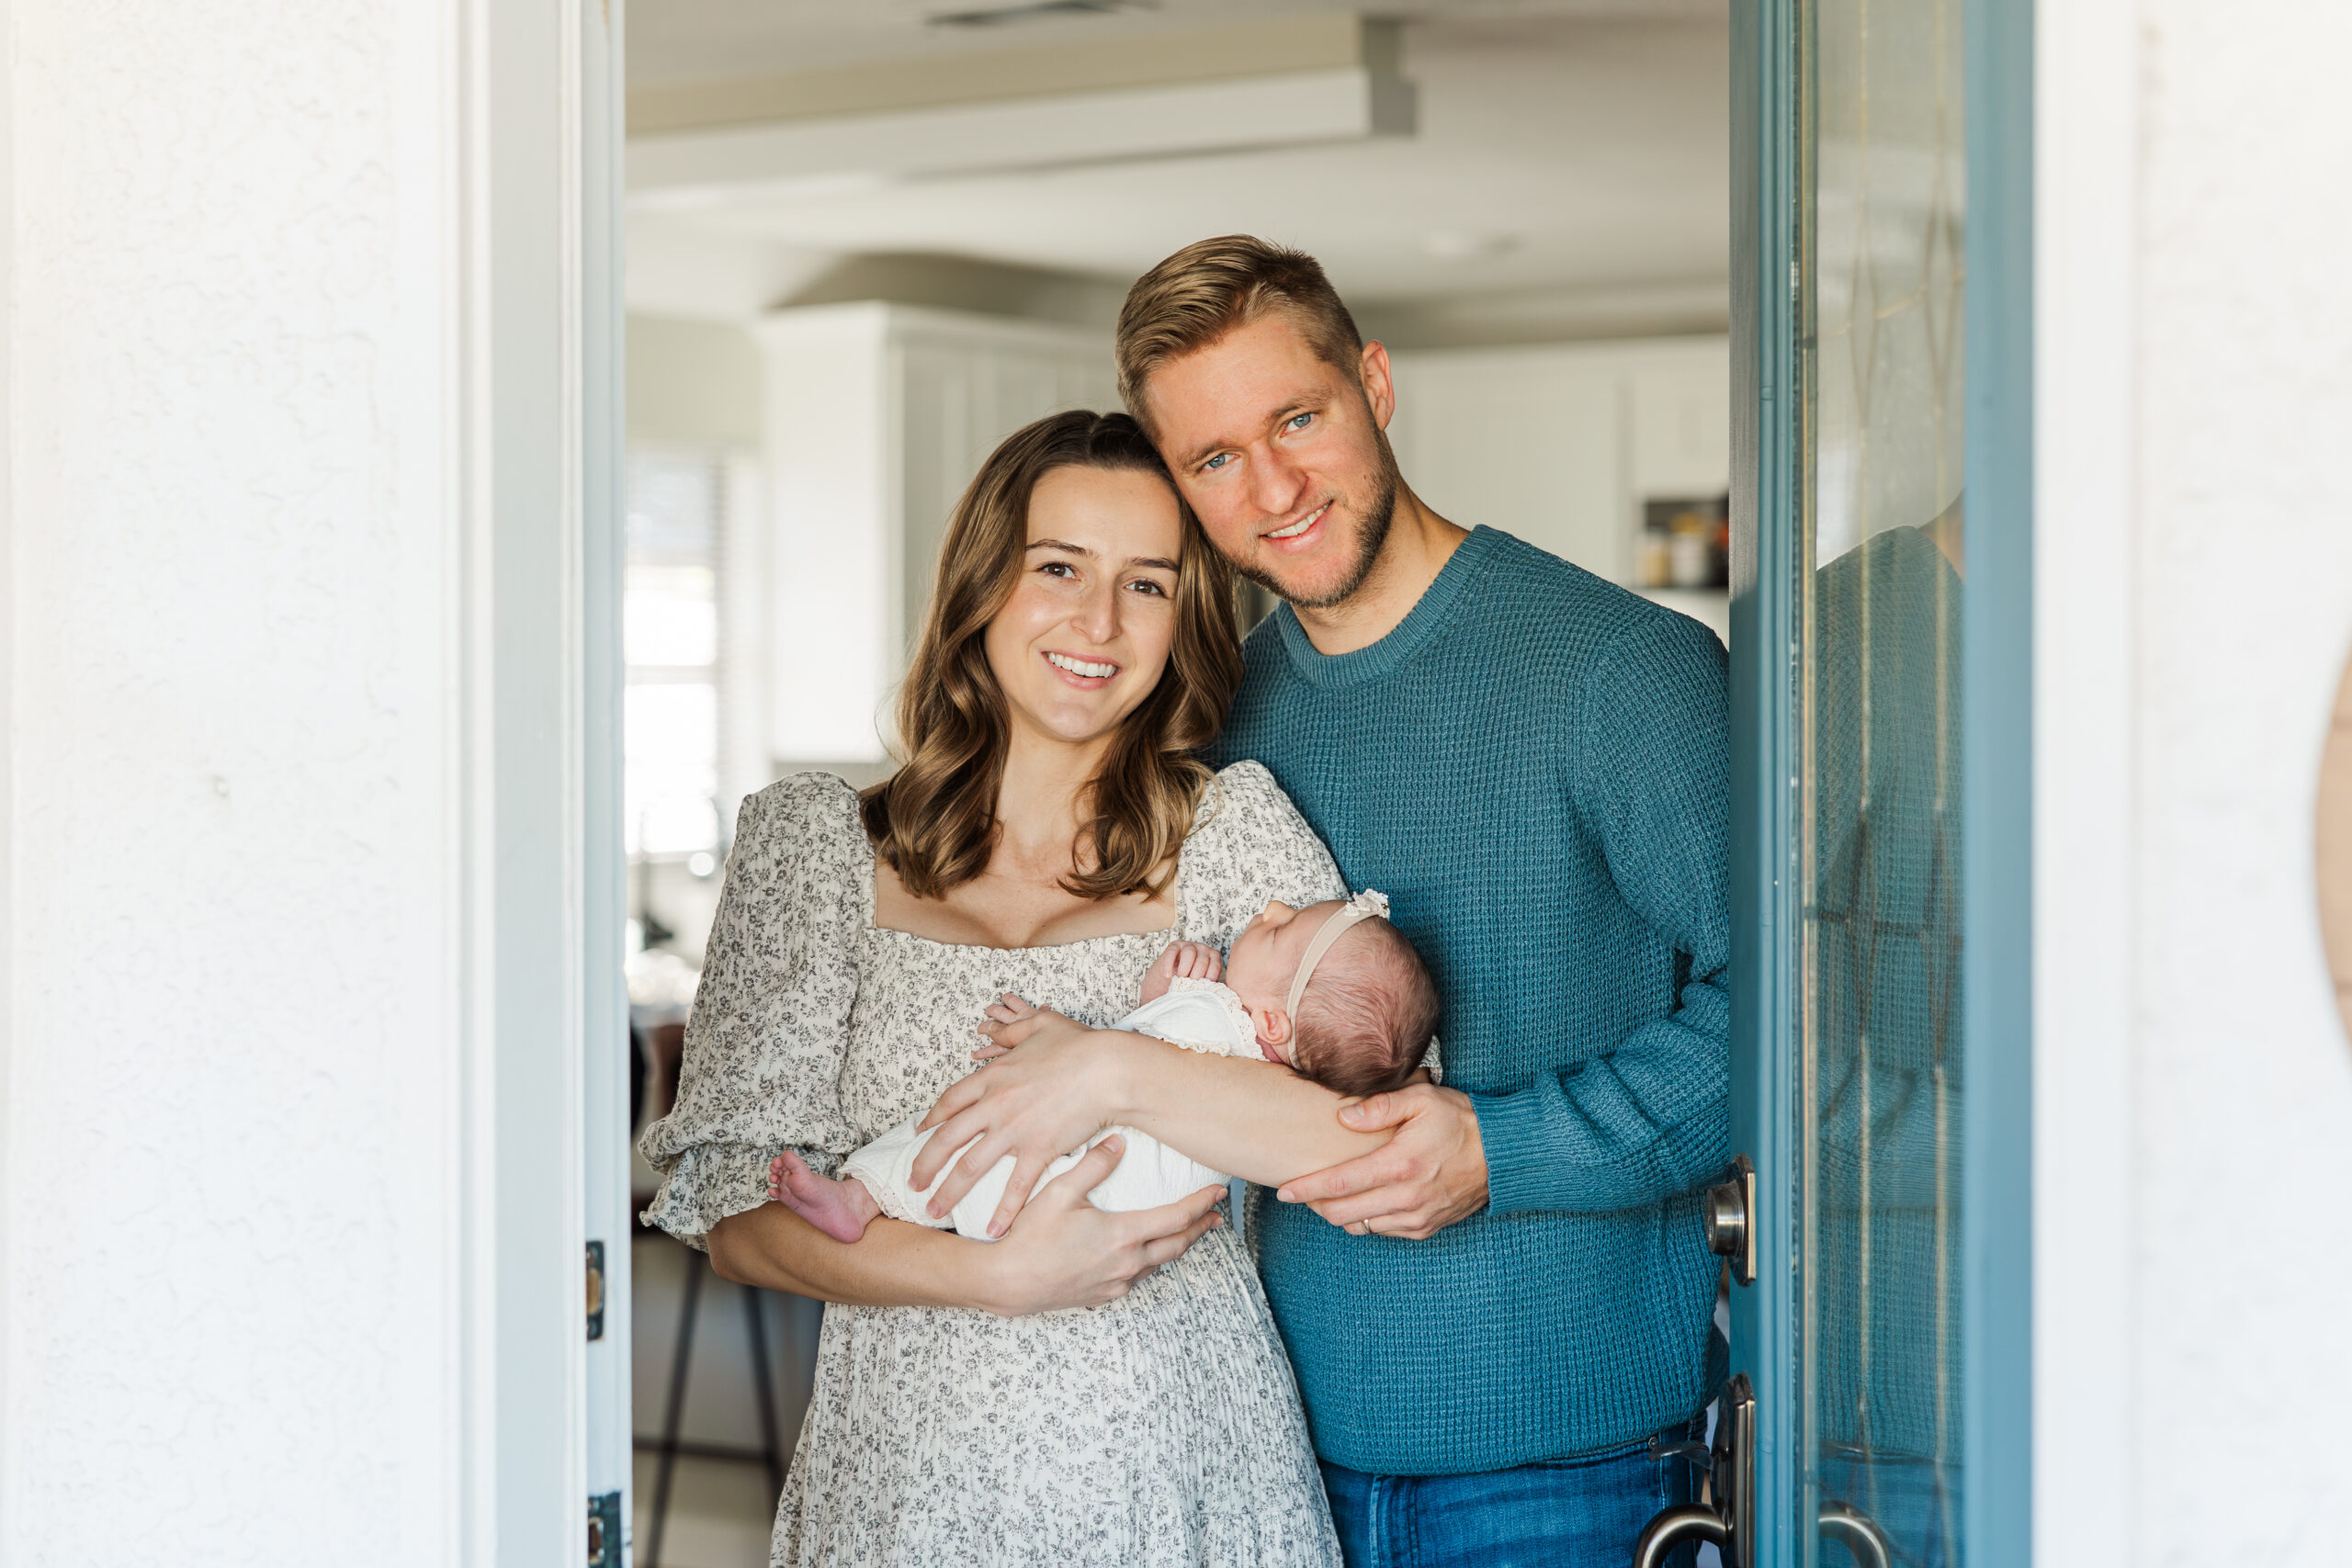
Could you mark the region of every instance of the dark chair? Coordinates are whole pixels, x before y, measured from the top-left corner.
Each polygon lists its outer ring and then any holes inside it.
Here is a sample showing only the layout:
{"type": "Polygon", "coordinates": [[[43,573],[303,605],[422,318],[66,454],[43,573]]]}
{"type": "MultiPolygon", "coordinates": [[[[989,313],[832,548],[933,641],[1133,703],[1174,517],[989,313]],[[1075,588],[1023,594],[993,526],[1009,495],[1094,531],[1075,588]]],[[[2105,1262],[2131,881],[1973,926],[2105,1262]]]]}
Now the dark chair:
{"type": "Polygon", "coordinates": [[[757,1450],[730,1445],[685,1442],[681,1437],[704,1279],[710,1269],[704,1253],[679,1243],[687,1263],[661,1438],[650,1447],[658,1458],[654,1493],[639,1568],[659,1568],[677,1458],[684,1456],[763,1463],[775,1495],[780,1495],[785,1478],[785,1465],[761,1292],[753,1287],[741,1287],[747,1337],[752,1361],[755,1402],[763,1441],[757,1450]]]}
{"type": "MultiPolygon", "coordinates": [[[[710,1269],[704,1252],[675,1243],[684,1254],[686,1269],[660,1439],[648,1446],[658,1457],[654,1494],[638,1561],[641,1568],[659,1568],[678,1457],[684,1456],[763,1463],[769,1476],[772,1494],[781,1494],[786,1470],[761,1291],[742,1286],[746,1334],[754,1371],[754,1394],[762,1438],[760,1448],[684,1442],[682,1433],[704,1281],[710,1269]]],[[[675,1100],[683,1045],[684,1025],[668,1022],[641,1032],[632,1026],[632,1136],[649,1117],[664,1114],[675,1100]],[[658,1104],[645,1103],[648,1089],[659,1089],[658,1104]]],[[[639,1194],[633,1206],[641,1212],[652,1195],[639,1194]]]]}

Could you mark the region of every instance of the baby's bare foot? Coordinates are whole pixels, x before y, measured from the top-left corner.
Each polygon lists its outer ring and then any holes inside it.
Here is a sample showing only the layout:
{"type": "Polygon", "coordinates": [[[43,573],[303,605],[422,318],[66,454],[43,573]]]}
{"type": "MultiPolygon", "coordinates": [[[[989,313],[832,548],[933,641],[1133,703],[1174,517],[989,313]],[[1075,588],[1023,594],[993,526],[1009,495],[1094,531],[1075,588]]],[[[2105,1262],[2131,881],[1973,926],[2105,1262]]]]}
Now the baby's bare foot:
{"type": "Polygon", "coordinates": [[[833,1180],[818,1176],[796,1155],[786,1150],[771,1166],[769,1193],[771,1200],[782,1203],[830,1236],[847,1243],[859,1240],[867,1225],[879,1215],[879,1206],[863,1184],[854,1179],[833,1180]]]}

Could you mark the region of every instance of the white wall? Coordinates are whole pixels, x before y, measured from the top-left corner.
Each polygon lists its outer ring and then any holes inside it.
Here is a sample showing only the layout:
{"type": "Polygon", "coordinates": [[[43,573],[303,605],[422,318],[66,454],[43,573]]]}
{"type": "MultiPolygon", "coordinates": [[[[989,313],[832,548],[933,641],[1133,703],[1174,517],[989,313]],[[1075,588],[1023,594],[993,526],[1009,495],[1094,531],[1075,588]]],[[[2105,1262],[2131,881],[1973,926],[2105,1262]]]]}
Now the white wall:
{"type": "Polygon", "coordinates": [[[627,420],[631,442],[716,449],[755,450],[761,442],[763,367],[758,348],[748,330],[732,324],[632,311],[627,321],[627,420]]]}
{"type": "Polygon", "coordinates": [[[0,2],[0,288],[6,289],[0,588],[6,593],[0,893],[0,1561],[12,1564],[575,1563],[582,1538],[580,671],[579,460],[578,205],[563,185],[579,46],[556,7],[362,0],[338,6],[94,6],[75,0],[0,2]]]}
{"type": "Polygon", "coordinates": [[[2352,638],[2352,297],[2342,278],[2352,223],[2337,196],[2352,165],[2352,117],[2335,65],[2352,50],[2352,11],[2281,0],[2216,8],[2195,0],[2085,0],[2041,8],[2037,820],[2037,1559],[2064,1564],[2340,1563],[2352,1481],[2340,1458],[2352,1371],[2343,1343],[2352,1263],[2335,1220],[2352,1122],[2352,1049],[2335,1015],[2316,925],[2312,814],[2332,694],[2352,638]]]}

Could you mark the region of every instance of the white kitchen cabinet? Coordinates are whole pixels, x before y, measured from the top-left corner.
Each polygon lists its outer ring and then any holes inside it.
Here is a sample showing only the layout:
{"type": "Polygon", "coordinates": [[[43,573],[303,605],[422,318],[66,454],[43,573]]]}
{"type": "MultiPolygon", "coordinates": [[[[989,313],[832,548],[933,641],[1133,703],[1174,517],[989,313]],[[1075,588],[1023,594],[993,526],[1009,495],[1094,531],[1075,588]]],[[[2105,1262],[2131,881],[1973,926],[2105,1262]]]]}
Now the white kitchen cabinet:
{"type": "Polygon", "coordinates": [[[1727,345],[1718,345],[1697,362],[1652,364],[1634,367],[1627,376],[1629,481],[1634,493],[1645,498],[1704,498],[1726,493],[1729,486],[1729,367],[1727,345]]]}
{"type": "Polygon", "coordinates": [[[1464,526],[1489,524],[1611,580],[1623,580],[1629,563],[1621,512],[1625,485],[1621,452],[1619,378],[1609,367],[1557,351],[1511,350],[1396,355],[1399,404],[1390,433],[1405,479],[1427,505],[1464,526]]]}
{"type": "MultiPolygon", "coordinates": [[[[1730,480],[1728,340],[1716,336],[1509,348],[1399,352],[1393,356],[1399,405],[1389,430],[1405,478],[1428,504],[1461,525],[1491,525],[1617,582],[1631,581],[1645,502],[1655,500],[1707,500],[1724,495],[1730,480]]],[[[1721,628],[1720,590],[1655,595],[1721,628]]]]}
{"type": "Polygon", "coordinates": [[[757,327],[766,374],[765,468],[771,478],[767,531],[769,751],[781,766],[881,761],[890,729],[887,708],[922,618],[946,516],[986,456],[1011,432],[1057,409],[1117,407],[1107,334],[1055,325],[873,302],[779,311],[757,327]]]}

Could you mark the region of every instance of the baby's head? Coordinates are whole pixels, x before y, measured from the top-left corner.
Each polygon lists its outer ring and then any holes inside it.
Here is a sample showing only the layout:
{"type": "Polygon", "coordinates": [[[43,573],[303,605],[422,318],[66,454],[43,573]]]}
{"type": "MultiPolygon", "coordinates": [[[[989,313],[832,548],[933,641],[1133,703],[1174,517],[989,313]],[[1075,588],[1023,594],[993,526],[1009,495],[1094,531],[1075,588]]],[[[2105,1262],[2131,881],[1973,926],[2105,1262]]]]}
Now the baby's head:
{"type": "Polygon", "coordinates": [[[1369,892],[1349,901],[1327,901],[1300,908],[1272,902],[1233,942],[1224,979],[1250,1010],[1263,1055],[1343,1095],[1367,1096],[1398,1088],[1419,1067],[1439,1020],[1435,986],[1415,949],[1385,917],[1385,899],[1369,892]],[[1292,998],[1300,969],[1318,945],[1304,989],[1292,998]],[[1335,918],[1344,922],[1329,943],[1318,942],[1335,918]]]}

